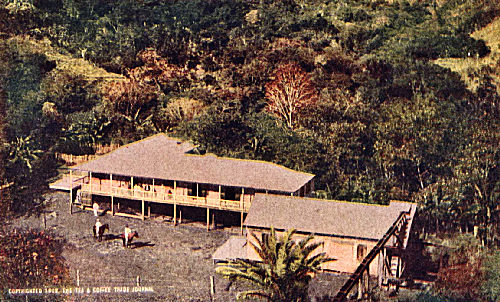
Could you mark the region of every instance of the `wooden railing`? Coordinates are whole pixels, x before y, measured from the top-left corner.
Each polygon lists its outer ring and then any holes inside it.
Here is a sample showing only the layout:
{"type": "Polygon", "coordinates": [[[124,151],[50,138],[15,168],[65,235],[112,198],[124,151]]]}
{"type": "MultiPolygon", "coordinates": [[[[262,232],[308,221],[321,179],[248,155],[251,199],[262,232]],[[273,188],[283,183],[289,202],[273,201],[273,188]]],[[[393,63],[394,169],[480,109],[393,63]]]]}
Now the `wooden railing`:
{"type": "Polygon", "coordinates": [[[129,199],[133,199],[172,204],[192,206],[225,210],[249,212],[250,202],[248,202],[237,200],[230,200],[215,198],[201,197],[152,191],[148,191],[141,189],[131,189],[123,187],[112,187],[99,184],[94,184],[90,185],[88,181],[82,180],[81,191],[95,194],[111,196],[129,199]]]}

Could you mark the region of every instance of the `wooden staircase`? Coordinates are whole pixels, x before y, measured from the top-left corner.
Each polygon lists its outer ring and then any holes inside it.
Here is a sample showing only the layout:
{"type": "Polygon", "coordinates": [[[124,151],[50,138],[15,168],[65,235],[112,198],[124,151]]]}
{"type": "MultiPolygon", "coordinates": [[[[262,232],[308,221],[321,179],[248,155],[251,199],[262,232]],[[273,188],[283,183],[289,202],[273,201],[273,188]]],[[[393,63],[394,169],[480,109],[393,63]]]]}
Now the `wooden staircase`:
{"type": "MultiPolygon", "coordinates": [[[[402,212],[397,219],[382,238],[363,260],[355,271],[342,287],[333,300],[338,302],[347,300],[347,296],[354,286],[358,283],[360,284],[360,289],[363,288],[362,283],[364,278],[366,281],[370,276],[363,278],[364,274],[368,272],[369,266],[376,256],[380,254],[392,236],[395,234],[396,242],[393,242],[398,249],[403,249],[408,239],[407,237],[408,219],[409,213],[402,212]]],[[[399,265],[400,257],[391,257],[390,272],[393,276],[397,276],[399,265]],[[393,259],[395,263],[393,267],[393,259]]],[[[357,293],[360,297],[362,294],[357,293]]]]}

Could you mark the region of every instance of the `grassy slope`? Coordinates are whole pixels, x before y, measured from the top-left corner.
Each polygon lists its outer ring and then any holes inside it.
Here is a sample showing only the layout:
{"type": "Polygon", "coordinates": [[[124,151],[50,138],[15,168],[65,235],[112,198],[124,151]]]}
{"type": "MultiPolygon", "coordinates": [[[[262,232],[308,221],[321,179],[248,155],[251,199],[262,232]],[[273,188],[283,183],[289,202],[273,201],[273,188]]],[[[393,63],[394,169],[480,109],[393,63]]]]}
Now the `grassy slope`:
{"type": "Polygon", "coordinates": [[[73,75],[81,76],[90,82],[98,80],[108,81],[113,80],[124,79],[123,75],[108,72],[105,70],[96,66],[90,62],[82,58],[75,58],[68,54],[64,54],[57,50],[57,48],[53,47],[48,39],[38,40],[25,36],[16,36],[9,39],[9,43],[13,43],[17,45],[18,49],[21,51],[32,53],[41,53],[46,55],[48,59],[56,62],[56,69],[61,72],[73,75]]]}
{"type": "Polygon", "coordinates": [[[473,33],[471,36],[476,39],[480,39],[484,40],[491,50],[490,54],[482,58],[475,58],[471,57],[467,58],[449,58],[436,60],[435,63],[439,65],[450,69],[460,74],[468,86],[470,90],[475,91],[479,84],[479,75],[485,71],[480,71],[486,67],[491,70],[486,72],[492,77],[494,82],[497,87],[497,90],[500,94],[500,17],[497,17],[494,21],[485,27],[473,33]]]}

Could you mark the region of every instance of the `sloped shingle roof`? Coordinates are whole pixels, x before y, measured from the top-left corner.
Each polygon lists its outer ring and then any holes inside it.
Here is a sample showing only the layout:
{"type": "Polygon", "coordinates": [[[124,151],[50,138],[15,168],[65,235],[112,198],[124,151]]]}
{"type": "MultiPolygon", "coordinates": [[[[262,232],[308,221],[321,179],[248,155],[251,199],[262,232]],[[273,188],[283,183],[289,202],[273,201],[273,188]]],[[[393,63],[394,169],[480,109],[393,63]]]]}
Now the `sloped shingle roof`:
{"type": "Polygon", "coordinates": [[[218,157],[214,155],[194,155],[185,153],[195,148],[191,145],[163,134],[159,134],[137,142],[121,147],[112,152],[73,168],[78,170],[119,175],[202,183],[276,191],[295,192],[312,179],[315,175],[291,170],[279,165],[267,162],[218,157]]]}
{"type": "Polygon", "coordinates": [[[256,194],[251,207],[244,223],[244,226],[264,228],[289,229],[294,228],[298,231],[309,233],[324,234],[345,237],[378,240],[383,236],[396,220],[402,211],[409,211],[415,204],[404,202],[391,201],[389,206],[376,205],[328,200],[324,200],[267,194],[256,194]]]}

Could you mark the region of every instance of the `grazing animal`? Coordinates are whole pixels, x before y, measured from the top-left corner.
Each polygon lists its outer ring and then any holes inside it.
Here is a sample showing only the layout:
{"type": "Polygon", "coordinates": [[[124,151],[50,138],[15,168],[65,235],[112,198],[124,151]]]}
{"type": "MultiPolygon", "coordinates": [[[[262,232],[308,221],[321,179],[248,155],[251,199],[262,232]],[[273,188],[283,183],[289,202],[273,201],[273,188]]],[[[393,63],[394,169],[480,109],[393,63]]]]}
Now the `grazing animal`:
{"type": "Polygon", "coordinates": [[[125,236],[123,232],[120,236],[121,240],[122,238],[123,245],[125,248],[129,247],[134,237],[137,238],[139,238],[138,232],[136,230],[128,235],[128,241],[126,245],[126,243],[125,236]]]}
{"type": "Polygon", "coordinates": [[[97,235],[97,237],[98,239],[98,241],[102,241],[103,233],[104,235],[105,230],[108,230],[109,232],[109,225],[107,224],[103,224],[103,225],[99,227],[99,230],[98,235],[96,231],[96,227],[94,224],[93,229],[93,233],[95,239],[97,235]]]}

